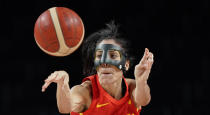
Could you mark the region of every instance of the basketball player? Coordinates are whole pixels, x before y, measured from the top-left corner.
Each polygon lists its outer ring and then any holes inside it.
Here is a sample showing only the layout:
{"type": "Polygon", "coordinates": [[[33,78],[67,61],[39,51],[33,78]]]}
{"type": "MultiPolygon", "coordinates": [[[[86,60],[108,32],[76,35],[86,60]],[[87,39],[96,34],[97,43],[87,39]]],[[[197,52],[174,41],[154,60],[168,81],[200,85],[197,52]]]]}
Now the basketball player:
{"type": "Polygon", "coordinates": [[[128,52],[127,43],[124,39],[119,36],[118,27],[112,22],[106,25],[108,27],[92,34],[84,41],[83,46],[84,69],[84,73],[90,77],[84,78],[82,83],[73,87],[70,90],[69,83],[69,76],[67,72],[63,71],[56,71],[49,76],[45,81],[45,83],[42,87],[43,93],[49,85],[53,82],[57,83],[57,105],[60,113],[71,113],[71,115],[139,115],[142,106],[146,106],[150,101],[151,97],[150,93],[150,89],[147,82],[153,62],[153,54],[146,48],[143,56],[139,63],[135,67],[134,73],[135,79],[129,79],[124,76],[126,71],[128,70],[131,63],[131,57],[128,52]]]}

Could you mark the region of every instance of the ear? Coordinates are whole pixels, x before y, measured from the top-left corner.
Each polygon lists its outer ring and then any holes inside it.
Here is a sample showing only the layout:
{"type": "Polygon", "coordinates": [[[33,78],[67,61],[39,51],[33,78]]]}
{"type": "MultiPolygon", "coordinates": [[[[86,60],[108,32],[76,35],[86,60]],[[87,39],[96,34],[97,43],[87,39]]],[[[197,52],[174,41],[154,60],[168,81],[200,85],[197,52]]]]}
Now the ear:
{"type": "Polygon", "coordinates": [[[128,59],[125,64],[125,68],[127,72],[130,66],[130,61],[128,59]]]}

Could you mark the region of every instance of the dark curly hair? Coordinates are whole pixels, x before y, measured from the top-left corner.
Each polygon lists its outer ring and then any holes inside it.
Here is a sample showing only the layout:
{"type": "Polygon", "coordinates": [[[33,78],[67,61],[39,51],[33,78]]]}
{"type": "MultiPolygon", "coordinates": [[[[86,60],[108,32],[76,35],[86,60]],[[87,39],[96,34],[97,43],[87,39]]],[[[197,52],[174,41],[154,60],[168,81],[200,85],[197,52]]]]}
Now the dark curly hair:
{"type": "Polygon", "coordinates": [[[119,32],[119,25],[116,25],[114,21],[109,22],[111,23],[106,24],[106,28],[100,30],[96,32],[95,32],[89,36],[83,41],[82,48],[82,52],[83,68],[83,73],[86,77],[87,76],[91,75],[96,74],[96,70],[94,66],[94,56],[96,45],[100,43],[101,41],[106,40],[112,39],[113,40],[120,45],[123,49],[126,56],[126,60],[129,60],[130,62],[130,68],[132,65],[132,63],[134,59],[130,52],[129,46],[131,45],[129,41],[122,37],[121,38],[121,34],[119,32]]]}

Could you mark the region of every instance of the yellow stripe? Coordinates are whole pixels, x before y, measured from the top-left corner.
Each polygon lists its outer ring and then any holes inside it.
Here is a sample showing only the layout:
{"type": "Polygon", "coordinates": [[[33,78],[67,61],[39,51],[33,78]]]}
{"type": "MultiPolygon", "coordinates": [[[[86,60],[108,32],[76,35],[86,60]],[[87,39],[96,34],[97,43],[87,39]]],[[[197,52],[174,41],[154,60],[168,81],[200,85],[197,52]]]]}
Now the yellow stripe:
{"type": "Polygon", "coordinates": [[[131,104],[131,100],[129,98],[128,104],[131,104]]]}
{"type": "Polygon", "coordinates": [[[83,115],[83,113],[80,113],[80,115],[83,115]]]}

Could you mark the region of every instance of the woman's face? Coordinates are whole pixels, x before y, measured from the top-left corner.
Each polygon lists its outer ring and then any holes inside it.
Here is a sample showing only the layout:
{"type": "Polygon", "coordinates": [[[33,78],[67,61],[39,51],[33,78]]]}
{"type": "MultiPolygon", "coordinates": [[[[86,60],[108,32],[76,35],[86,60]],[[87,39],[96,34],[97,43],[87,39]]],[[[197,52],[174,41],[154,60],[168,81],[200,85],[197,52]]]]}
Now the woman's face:
{"type": "MultiPolygon", "coordinates": [[[[107,64],[102,64],[98,67],[97,68],[97,73],[99,77],[99,80],[101,84],[108,84],[113,83],[115,82],[121,78],[122,78],[123,74],[122,70],[119,69],[113,65],[107,64]]],[[[110,50],[106,53],[108,53],[108,58],[109,58],[113,60],[118,60],[118,62],[121,58],[121,55],[119,51],[114,50],[110,50]]],[[[111,40],[104,40],[97,45],[104,44],[110,44],[118,46],[121,46],[115,42],[116,41],[109,39],[111,40]]],[[[102,56],[103,52],[102,50],[97,50],[95,56],[95,60],[100,60],[102,56]]]]}

